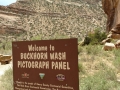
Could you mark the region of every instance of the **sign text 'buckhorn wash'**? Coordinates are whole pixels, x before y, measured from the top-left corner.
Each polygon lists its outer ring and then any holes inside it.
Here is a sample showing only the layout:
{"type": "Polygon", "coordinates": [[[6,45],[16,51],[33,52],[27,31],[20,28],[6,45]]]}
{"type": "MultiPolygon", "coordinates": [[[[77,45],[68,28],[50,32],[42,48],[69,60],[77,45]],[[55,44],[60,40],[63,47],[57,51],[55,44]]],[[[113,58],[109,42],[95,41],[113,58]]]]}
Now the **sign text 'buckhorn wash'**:
{"type": "Polygon", "coordinates": [[[77,39],[61,39],[57,40],[48,40],[30,41],[17,41],[12,43],[13,53],[13,68],[14,86],[14,90],[79,90],[79,86],[78,67],[78,56],[77,39]]]}

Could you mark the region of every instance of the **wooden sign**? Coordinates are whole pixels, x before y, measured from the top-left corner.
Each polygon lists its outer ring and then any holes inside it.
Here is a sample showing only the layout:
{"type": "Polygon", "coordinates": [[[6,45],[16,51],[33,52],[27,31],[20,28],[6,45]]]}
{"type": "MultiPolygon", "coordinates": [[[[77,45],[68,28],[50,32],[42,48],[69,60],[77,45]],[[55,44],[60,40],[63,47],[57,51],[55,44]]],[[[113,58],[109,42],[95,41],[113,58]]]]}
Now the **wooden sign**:
{"type": "Polygon", "coordinates": [[[14,86],[14,90],[79,90],[79,86],[78,61],[78,56],[77,39],[61,39],[59,40],[49,40],[31,41],[22,41],[14,42],[12,43],[13,59],[13,74],[14,86]]]}

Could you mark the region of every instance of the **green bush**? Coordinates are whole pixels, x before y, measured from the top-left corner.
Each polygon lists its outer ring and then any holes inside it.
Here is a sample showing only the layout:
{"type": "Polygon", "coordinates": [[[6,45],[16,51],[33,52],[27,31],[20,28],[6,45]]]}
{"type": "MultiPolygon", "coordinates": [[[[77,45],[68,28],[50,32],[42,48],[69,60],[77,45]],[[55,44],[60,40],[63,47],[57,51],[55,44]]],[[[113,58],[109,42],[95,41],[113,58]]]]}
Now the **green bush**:
{"type": "Polygon", "coordinates": [[[12,42],[10,41],[5,44],[5,49],[8,50],[12,49],[12,42]]]}
{"type": "Polygon", "coordinates": [[[97,29],[92,33],[88,33],[84,40],[84,45],[85,45],[92,44],[90,45],[100,44],[103,40],[107,38],[107,36],[105,32],[101,32],[97,29]]]}
{"type": "Polygon", "coordinates": [[[107,38],[107,36],[105,32],[100,32],[97,28],[97,30],[94,31],[96,32],[88,34],[88,36],[90,39],[90,44],[93,44],[91,45],[96,44],[100,44],[102,40],[105,40],[103,39],[107,38]]]}

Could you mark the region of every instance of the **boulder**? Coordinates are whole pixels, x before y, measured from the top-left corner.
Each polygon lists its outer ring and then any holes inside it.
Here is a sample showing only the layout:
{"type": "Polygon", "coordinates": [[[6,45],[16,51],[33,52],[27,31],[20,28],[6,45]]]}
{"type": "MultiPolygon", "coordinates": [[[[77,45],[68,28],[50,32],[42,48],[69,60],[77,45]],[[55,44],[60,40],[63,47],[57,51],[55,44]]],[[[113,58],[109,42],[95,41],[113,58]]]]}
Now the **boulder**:
{"type": "Polygon", "coordinates": [[[115,49],[115,44],[111,43],[105,43],[104,48],[103,46],[103,50],[108,51],[113,51],[111,50],[115,49]]]}
{"type": "Polygon", "coordinates": [[[101,45],[105,44],[107,42],[111,43],[109,42],[111,42],[111,38],[108,38],[104,39],[101,43],[101,45]]]}
{"type": "Polygon", "coordinates": [[[0,59],[1,65],[8,64],[9,64],[12,59],[12,56],[10,55],[0,55],[0,59]]]}
{"type": "Polygon", "coordinates": [[[120,34],[112,34],[111,37],[113,39],[120,39],[120,34]]]}
{"type": "Polygon", "coordinates": [[[120,49],[120,40],[119,40],[115,43],[115,47],[118,49],[120,49]]]}
{"type": "Polygon", "coordinates": [[[111,32],[115,33],[120,34],[120,23],[118,24],[114,27],[111,29],[111,32]]]}

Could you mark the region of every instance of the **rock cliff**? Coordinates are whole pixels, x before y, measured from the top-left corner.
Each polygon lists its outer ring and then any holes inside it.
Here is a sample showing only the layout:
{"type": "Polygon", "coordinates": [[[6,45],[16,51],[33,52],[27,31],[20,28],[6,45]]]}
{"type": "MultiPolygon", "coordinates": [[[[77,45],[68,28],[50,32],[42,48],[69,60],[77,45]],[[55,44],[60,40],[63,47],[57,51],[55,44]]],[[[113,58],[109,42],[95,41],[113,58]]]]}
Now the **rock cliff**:
{"type": "Polygon", "coordinates": [[[37,38],[38,39],[53,39],[63,37],[74,37],[81,38],[83,37],[89,32],[96,29],[101,29],[99,30],[104,31],[105,24],[104,24],[106,20],[103,12],[100,0],[70,0],[72,1],[64,0],[17,0],[16,3],[6,6],[0,6],[0,36],[8,39],[8,37],[15,37],[9,40],[32,40],[37,38]],[[92,3],[95,2],[95,4],[92,3]]]}

